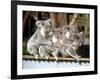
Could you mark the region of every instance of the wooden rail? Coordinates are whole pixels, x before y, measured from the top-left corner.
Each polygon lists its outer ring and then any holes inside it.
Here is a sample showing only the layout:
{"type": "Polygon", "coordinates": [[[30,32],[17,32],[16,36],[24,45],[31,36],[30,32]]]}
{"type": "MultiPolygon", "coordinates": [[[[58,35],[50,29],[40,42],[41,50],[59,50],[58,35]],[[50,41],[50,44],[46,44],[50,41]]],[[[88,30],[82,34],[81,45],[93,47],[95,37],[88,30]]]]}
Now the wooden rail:
{"type": "MultiPolygon", "coordinates": [[[[73,58],[69,57],[60,57],[59,56],[58,61],[77,61],[73,58]]],[[[30,55],[23,55],[23,60],[36,60],[35,58],[34,56],[30,55]]],[[[40,56],[37,60],[41,60],[52,61],[57,61],[54,59],[55,58],[50,56],[48,60],[44,59],[46,58],[41,57],[40,56]]],[[[80,58],[80,62],[89,62],[91,60],[88,58],[80,58]]]]}

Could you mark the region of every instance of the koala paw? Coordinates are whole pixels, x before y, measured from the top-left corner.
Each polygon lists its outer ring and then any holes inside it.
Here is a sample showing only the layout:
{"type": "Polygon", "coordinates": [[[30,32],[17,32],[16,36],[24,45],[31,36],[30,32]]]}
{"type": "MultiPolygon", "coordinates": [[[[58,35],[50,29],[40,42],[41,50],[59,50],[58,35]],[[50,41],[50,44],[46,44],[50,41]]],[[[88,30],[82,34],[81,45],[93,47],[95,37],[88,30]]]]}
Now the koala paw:
{"type": "Polygon", "coordinates": [[[49,55],[45,57],[47,58],[46,59],[48,60],[49,59],[49,55]]]}
{"type": "Polygon", "coordinates": [[[81,57],[79,54],[77,59],[76,57],[76,59],[79,63],[81,57]]]}
{"type": "Polygon", "coordinates": [[[38,55],[35,55],[35,59],[38,59],[38,55]]]}
{"type": "Polygon", "coordinates": [[[58,57],[56,56],[54,57],[56,61],[58,61],[58,57]]]}

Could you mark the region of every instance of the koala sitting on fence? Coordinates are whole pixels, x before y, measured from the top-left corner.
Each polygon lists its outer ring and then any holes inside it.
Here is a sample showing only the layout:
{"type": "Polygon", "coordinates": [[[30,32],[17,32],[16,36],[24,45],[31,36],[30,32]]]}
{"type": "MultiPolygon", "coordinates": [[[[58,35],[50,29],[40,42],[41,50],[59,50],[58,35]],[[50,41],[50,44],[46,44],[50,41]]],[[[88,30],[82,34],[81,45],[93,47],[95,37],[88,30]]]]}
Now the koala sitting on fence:
{"type": "Polygon", "coordinates": [[[27,44],[27,49],[30,54],[34,55],[37,60],[38,58],[39,55],[44,57],[48,58],[48,53],[46,49],[45,50],[45,46],[50,44],[51,45],[50,41],[49,40],[50,35],[51,25],[50,19],[44,21],[40,20],[36,21],[37,30],[36,31],[28,41],[27,44]]]}
{"type": "Polygon", "coordinates": [[[79,60],[80,55],[79,57],[76,51],[78,48],[78,47],[82,45],[83,41],[83,32],[76,32],[71,29],[67,31],[61,41],[64,46],[61,50],[61,52],[62,54],[67,56],[68,55],[73,56],[71,57],[75,58],[78,62],[79,60]]]}
{"type": "Polygon", "coordinates": [[[51,53],[54,57],[57,61],[58,59],[58,58],[60,51],[61,46],[60,41],[61,33],[61,29],[59,28],[53,28],[52,33],[52,37],[51,42],[52,40],[52,45],[53,49],[51,53]]]}

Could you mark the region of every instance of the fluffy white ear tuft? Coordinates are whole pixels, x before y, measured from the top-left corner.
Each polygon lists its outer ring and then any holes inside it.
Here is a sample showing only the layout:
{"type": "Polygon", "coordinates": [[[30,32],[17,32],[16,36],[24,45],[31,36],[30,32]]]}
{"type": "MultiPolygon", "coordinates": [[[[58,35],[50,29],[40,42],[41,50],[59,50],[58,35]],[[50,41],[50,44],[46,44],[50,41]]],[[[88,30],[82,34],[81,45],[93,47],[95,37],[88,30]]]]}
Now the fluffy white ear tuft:
{"type": "Polygon", "coordinates": [[[41,27],[41,21],[36,21],[36,25],[37,27],[41,27]]]}

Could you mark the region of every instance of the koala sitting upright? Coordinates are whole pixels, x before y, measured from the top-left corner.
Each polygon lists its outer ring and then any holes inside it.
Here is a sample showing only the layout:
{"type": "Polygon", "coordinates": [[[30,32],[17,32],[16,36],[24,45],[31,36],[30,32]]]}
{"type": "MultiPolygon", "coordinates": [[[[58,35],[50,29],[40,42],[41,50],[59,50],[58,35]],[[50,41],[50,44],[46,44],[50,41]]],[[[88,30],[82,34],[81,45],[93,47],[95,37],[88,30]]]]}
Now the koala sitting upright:
{"type": "Polygon", "coordinates": [[[75,32],[72,30],[68,30],[64,35],[64,37],[63,37],[61,42],[64,46],[61,50],[62,55],[64,56],[65,54],[65,56],[69,55],[74,58],[78,61],[79,61],[79,59],[80,55],[79,57],[76,51],[77,50],[79,46],[81,46],[83,42],[83,37],[82,39],[83,35],[83,32],[75,32]]]}
{"type": "MultiPolygon", "coordinates": [[[[34,55],[36,59],[38,59],[39,54],[40,56],[43,56],[45,57],[48,56],[48,53],[46,53],[46,50],[44,50],[44,52],[41,52],[41,48],[45,48],[43,46],[47,45],[52,43],[50,43],[50,41],[48,40],[50,35],[50,30],[51,30],[51,22],[50,22],[50,19],[44,21],[40,20],[36,21],[36,26],[37,26],[37,29],[36,32],[32,35],[32,37],[28,40],[28,42],[27,42],[27,50],[30,54],[34,55]],[[45,52],[45,53],[44,53],[45,52]]],[[[43,51],[43,50],[42,51],[43,51]]]]}
{"type": "Polygon", "coordinates": [[[54,57],[57,62],[59,54],[60,53],[60,49],[62,46],[60,42],[61,33],[61,29],[59,28],[53,28],[52,33],[52,40],[51,38],[53,45],[52,43],[53,51],[51,53],[54,57]]]}

